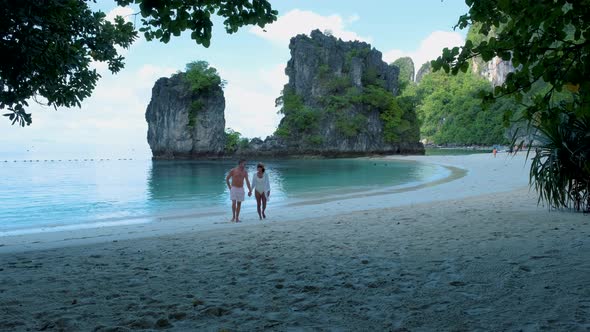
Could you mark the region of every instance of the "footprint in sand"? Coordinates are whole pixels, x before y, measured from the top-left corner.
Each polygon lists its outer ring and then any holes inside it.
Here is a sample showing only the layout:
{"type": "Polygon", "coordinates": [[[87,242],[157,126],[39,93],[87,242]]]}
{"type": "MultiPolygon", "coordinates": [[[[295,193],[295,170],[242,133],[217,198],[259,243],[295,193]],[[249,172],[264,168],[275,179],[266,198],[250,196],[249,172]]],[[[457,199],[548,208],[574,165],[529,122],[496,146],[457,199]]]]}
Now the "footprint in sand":
{"type": "Polygon", "coordinates": [[[520,270],[527,272],[531,272],[531,269],[528,267],[524,265],[520,266],[519,265],[519,270],[520,270]]]}
{"type": "Polygon", "coordinates": [[[211,316],[220,317],[229,314],[231,311],[225,308],[221,307],[210,307],[208,308],[207,308],[202,311],[201,312],[207,315],[211,316]]]}

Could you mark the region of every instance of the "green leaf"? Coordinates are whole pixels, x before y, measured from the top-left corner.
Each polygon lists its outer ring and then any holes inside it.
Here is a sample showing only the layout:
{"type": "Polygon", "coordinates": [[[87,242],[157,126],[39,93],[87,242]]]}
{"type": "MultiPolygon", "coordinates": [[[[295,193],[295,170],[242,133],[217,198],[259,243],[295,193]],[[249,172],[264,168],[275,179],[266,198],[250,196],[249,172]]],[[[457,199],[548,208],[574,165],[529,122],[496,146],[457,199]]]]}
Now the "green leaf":
{"type": "Polygon", "coordinates": [[[469,68],[469,64],[468,62],[464,62],[461,66],[461,70],[463,73],[467,73],[467,72],[469,68]]]}

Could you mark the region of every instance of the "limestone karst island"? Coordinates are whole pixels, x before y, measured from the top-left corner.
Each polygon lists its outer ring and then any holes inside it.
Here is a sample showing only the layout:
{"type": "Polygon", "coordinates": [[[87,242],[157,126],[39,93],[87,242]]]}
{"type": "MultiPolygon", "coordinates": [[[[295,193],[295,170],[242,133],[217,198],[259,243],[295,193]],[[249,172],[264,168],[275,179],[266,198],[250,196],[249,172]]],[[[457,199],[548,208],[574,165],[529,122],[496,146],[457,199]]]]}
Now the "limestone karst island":
{"type": "Polygon", "coordinates": [[[195,88],[190,81],[190,71],[159,79],[152,90],[152,97],[146,112],[146,119],[148,123],[148,142],[155,159],[175,159],[241,155],[273,157],[309,155],[334,157],[385,154],[424,154],[424,147],[419,141],[419,123],[414,109],[400,104],[396,97],[400,94],[399,67],[383,62],[381,53],[364,42],[345,42],[314,29],[309,36],[299,35],[291,39],[289,46],[291,58],[286,66],[285,72],[289,79],[277,101],[284,116],[274,134],[261,141],[257,139],[249,141],[233,151],[226,150],[224,105],[225,101],[219,78],[217,84],[195,88]]]}

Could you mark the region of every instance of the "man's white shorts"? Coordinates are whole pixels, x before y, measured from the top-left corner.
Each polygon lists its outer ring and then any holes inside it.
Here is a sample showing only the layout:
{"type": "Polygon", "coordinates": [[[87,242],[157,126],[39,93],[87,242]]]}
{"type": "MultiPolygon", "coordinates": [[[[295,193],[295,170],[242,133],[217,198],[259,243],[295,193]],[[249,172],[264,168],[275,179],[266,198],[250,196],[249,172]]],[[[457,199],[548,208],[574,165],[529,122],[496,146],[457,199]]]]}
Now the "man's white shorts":
{"type": "Polygon", "coordinates": [[[230,199],[233,201],[237,201],[241,202],[245,200],[245,191],[243,187],[233,187],[232,185],[230,192],[230,199]]]}

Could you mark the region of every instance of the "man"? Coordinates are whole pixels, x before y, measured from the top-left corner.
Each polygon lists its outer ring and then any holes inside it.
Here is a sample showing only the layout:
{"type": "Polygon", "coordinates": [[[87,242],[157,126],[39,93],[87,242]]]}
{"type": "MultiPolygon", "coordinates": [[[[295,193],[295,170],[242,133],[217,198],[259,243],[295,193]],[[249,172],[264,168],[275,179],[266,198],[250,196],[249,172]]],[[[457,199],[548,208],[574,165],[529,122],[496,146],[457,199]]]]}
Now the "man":
{"type": "Polygon", "coordinates": [[[251,196],[252,192],[251,186],[249,181],[247,172],[245,168],[245,159],[240,159],[238,165],[238,166],[230,170],[230,171],[226,178],[226,183],[230,192],[230,198],[232,201],[232,217],[231,222],[240,222],[239,217],[241,207],[241,203],[245,198],[245,192],[243,186],[245,179],[248,189],[249,189],[248,196],[251,196]],[[231,179],[231,185],[230,182],[230,177],[231,179]]]}

